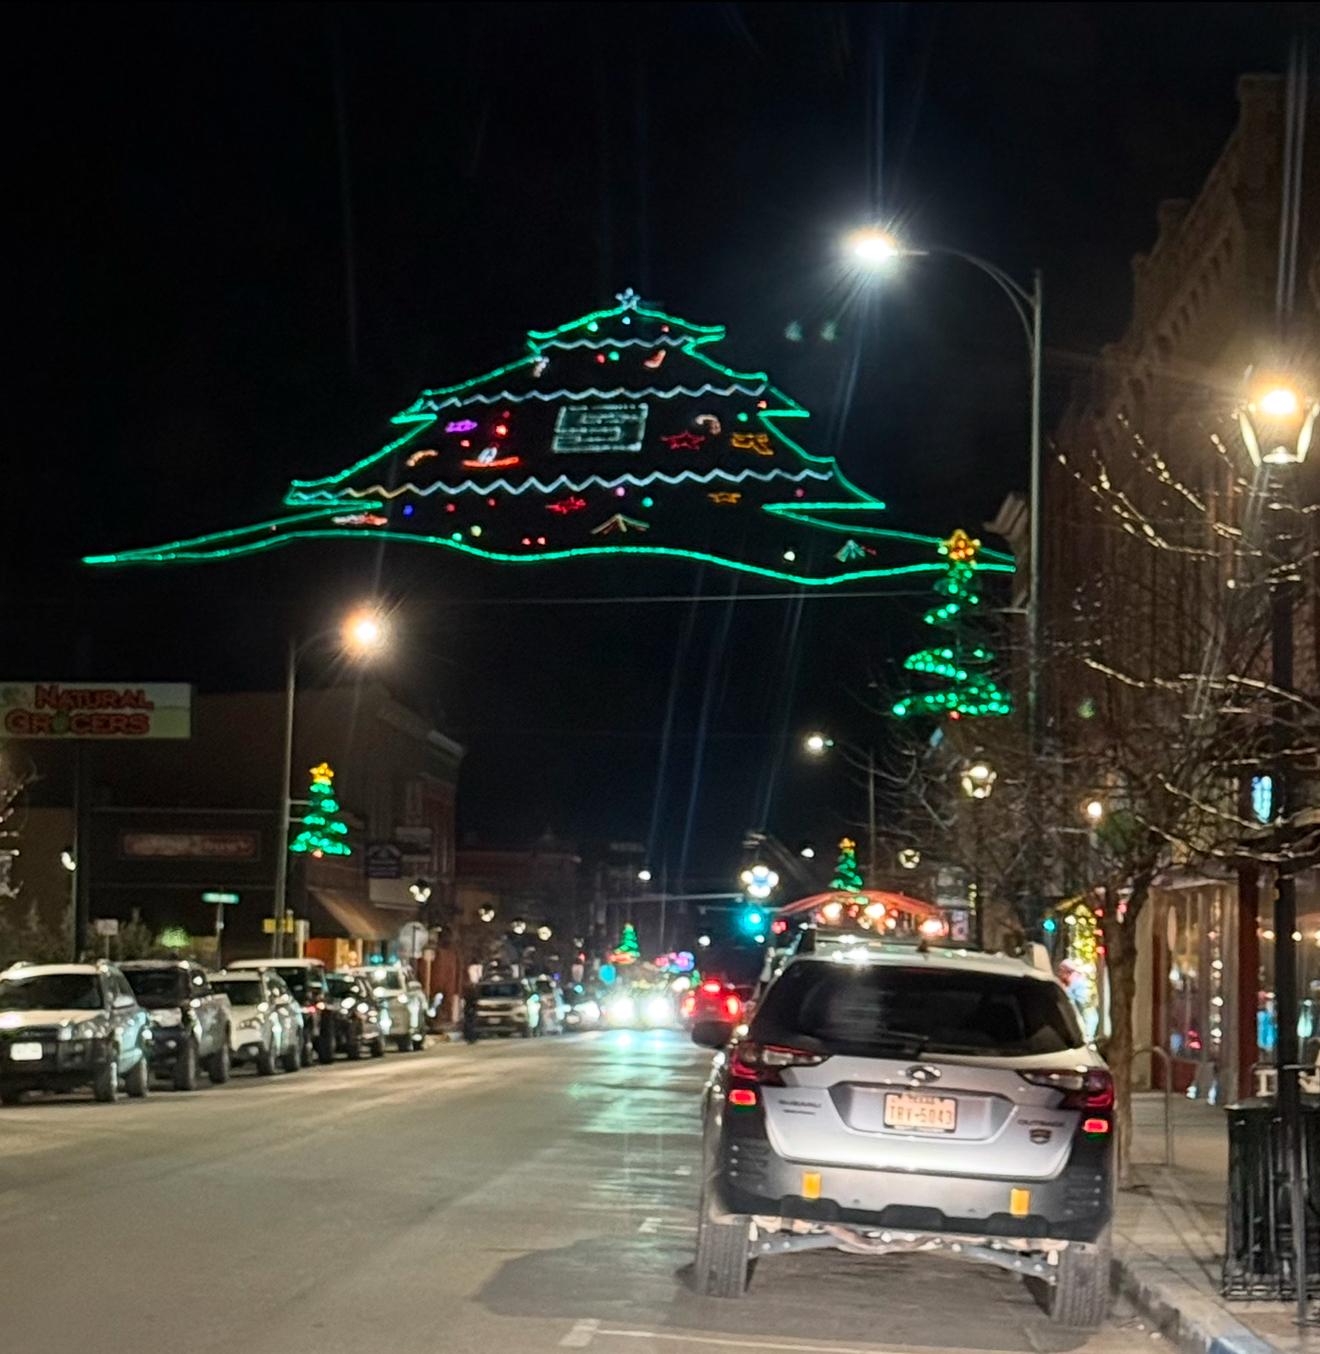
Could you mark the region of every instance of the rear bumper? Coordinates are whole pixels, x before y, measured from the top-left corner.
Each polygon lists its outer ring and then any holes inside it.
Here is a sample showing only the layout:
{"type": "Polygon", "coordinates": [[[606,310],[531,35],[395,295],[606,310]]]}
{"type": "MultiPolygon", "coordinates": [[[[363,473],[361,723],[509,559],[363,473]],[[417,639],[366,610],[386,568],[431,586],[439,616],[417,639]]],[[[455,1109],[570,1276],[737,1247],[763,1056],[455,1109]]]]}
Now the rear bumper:
{"type": "Polygon", "coordinates": [[[724,1206],[735,1213],[937,1235],[1095,1242],[1112,1216],[1111,1152],[1107,1145],[1078,1141],[1064,1170],[1055,1179],[1022,1181],[873,1170],[789,1161],[774,1151],[763,1133],[729,1132],[727,1124],[720,1150],[717,1181],[724,1206]]]}

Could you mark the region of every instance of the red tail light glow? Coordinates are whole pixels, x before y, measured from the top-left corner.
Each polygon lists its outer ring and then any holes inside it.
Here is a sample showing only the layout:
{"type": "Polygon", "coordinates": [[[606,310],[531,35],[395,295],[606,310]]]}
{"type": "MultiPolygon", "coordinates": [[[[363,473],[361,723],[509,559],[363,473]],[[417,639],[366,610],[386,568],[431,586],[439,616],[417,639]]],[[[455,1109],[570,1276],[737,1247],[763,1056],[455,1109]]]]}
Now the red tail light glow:
{"type": "Polygon", "coordinates": [[[706,980],[701,985],[701,991],[713,995],[717,994],[722,991],[722,985],[719,981],[713,980],[706,980]]]}
{"type": "Polygon", "coordinates": [[[762,1045],[747,1040],[735,1045],[729,1071],[735,1077],[747,1079],[770,1085],[782,1085],[781,1071],[785,1068],[817,1066],[828,1056],[790,1047],[775,1045],[762,1045]]]}
{"type": "Polygon", "coordinates": [[[748,1108],[756,1106],[758,1097],[755,1090],[743,1088],[735,1088],[728,1093],[728,1103],[734,1108],[748,1108]]]}
{"type": "Polygon", "coordinates": [[[1035,1085],[1050,1087],[1061,1091],[1065,1094],[1059,1108],[1096,1110],[1113,1108],[1114,1092],[1112,1077],[1106,1069],[1091,1068],[1056,1070],[1026,1071],[1020,1073],[1023,1079],[1035,1085]]]}
{"type": "Polygon", "coordinates": [[[680,1013],[683,1018],[690,1018],[694,1012],[696,1001],[695,994],[688,992],[682,999],[680,1005],[680,1013]]]}
{"type": "Polygon", "coordinates": [[[724,1005],[725,1011],[731,1019],[737,1019],[742,1015],[743,1003],[735,994],[731,994],[725,998],[724,1005]]]}
{"type": "Polygon", "coordinates": [[[1111,1127],[1111,1123],[1107,1118],[1091,1117],[1084,1120],[1082,1124],[1082,1131],[1088,1134],[1100,1135],[1109,1134],[1111,1127]]]}

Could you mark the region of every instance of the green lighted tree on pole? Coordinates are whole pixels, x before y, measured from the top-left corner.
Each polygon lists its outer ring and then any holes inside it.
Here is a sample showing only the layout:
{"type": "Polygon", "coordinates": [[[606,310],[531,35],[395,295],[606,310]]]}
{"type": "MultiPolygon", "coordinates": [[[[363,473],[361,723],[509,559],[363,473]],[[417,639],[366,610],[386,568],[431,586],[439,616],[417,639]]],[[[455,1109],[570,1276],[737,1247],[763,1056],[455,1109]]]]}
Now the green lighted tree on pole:
{"type": "Polygon", "coordinates": [[[340,807],[334,796],[333,782],[334,770],[324,762],[310,770],[311,779],[308,810],[300,821],[301,829],[289,846],[290,851],[297,854],[309,854],[318,858],[328,855],[347,856],[351,854],[351,849],[346,840],[349,829],[339,813],[340,807]]]}
{"type": "Polygon", "coordinates": [[[636,930],[632,922],[626,922],[623,927],[620,941],[611,957],[616,964],[628,964],[637,962],[640,958],[641,952],[636,930]]]}
{"type": "Polygon", "coordinates": [[[857,864],[855,842],[850,838],[845,837],[839,842],[840,852],[830,889],[851,892],[856,892],[864,889],[864,881],[857,864]]]}
{"type": "Polygon", "coordinates": [[[936,688],[902,697],[891,707],[896,716],[924,715],[954,719],[1011,714],[1011,700],[987,671],[994,660],[993,653],[970,637],[968,623],[976,614],[981,600],[976,587],[976,556],[982,545],[959,528],[938,547],[948,562],[947,573],[934,585],[938,602],[924,614],[924,622],[946,634],[947,642],[914,652],[905,660],[904,669],[937,680],[936,688]]]}

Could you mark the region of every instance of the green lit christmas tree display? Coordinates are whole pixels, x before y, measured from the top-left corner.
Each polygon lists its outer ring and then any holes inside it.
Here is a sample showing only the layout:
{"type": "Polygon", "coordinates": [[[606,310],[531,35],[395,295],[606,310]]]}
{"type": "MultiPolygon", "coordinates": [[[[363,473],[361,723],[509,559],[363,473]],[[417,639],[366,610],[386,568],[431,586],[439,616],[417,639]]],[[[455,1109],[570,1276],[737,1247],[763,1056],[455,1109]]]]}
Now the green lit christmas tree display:
{"type": "Polygon", "coordinates": [[[352,853],[347,841],[348,826],[339,815],[340,806],[334,796],[333,782],[334,772],[328,764],[323,762],[310,770],[311,779],[308,810],[300,820],[301,829],[288,847],[294,854],[308,854],[318,858],[325,856],[347,856],[352,853]]]}
{"type": "Polygon", "coordinates": [[[617,965],[633,964],[639,961],[641,954],[639,941],[635,927],[630,921],[623,925],[620,941],[611,956],[611,961],[617,965]]]}
{"type": "MultiPolygon", "coordinates": [[[[282,514],[253,525],[86,560],[91,564],[181,563],[239,557],[306,540],[383,540],[432,547],[438,555],[514,565],[627,557],[692,561],[724,567],[772,583],[822,588],[940,571],[923,553],[935,540],[882,526],[885,504],[850,481],[833,458],[803,446],[809,413],[760,371],[734,370],[711,355],[726,334],[722,327],[692,323],[644,302],[629,289],[614,304],[553,328],[528,331],[522,356],[471,379],[427,391],[395,416],[382,444],[335,473],[291,481],[282,514]]],[[[1007,556],[983,567],[1012,571],[1007,556]]]]}
{"type": "Polygon", "coordinates": [[[896,716],[924,715],[954,719],[1011,714],[1011,701],[988,671],[994,660],[994,654],[970,636],[980,602],[976,581],[981,543],[959,529],[938,546],[948,566],[934,588],[939,601],[924,614],[923,621],[948,637],[943,643],[916,651],[905,660],[904,669],[933,679],[938,684],[929,690],[904,696],[891,707],[896,716]]]}
{"type": "Polygon", "coordinates": [[[834,890],[852,892],[861,891],[864,887],[864,881],[857,864],[855,842],[850,838],[845,837],[839,842],[840,852],[830,887],[834,890]]]}

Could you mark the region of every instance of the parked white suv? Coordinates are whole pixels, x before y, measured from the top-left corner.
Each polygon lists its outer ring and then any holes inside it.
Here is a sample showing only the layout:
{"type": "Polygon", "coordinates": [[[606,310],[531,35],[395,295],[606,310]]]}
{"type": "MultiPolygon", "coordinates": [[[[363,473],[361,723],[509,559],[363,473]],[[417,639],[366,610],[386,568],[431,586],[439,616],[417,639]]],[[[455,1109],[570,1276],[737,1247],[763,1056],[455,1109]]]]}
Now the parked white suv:
{"type": "MultiPolygon", "coordinates": [[[[776,1253],[829,1246],[878,1255],[936,1249],[1043,1281],[1051,1317],[1074,1328],[1099,1326],[1107,1309],[1113,1188],[1113,1086],[1108,1070],[1085,1038],[1066,992],[1050,972],[1002,955],[845,939],[792,957],[770,985],[747,1027],[718,1055],[704,1095],[704,1163],[695,1273],[700,1291],[729,1298],[744,1293],[750,1260],[776,1253]]],[[[733,1032],[700,1024],[692,1031],[697,1042],[718,1046],[733,1032]]]]}
{"type": "Polygon", "coordinates": [[[282,978],[271,969],[225,970],[212,974],[210,980],[213,990],[227,998],[232,1009],[230,1032],[232,1060],[236,1063],[251,1062],[260,1075],[272,1075],[280,1065],[286,1072],[296,1072],[302,1065],[304,1036],[302,1011],[282,978]]]}
{"type": "Polygon", "coordinates": [[[400,963],[354,967],[351,972],[365,981],[372,989],[378,1006],[382,1027],[387,1038],[392,1039],[399,1052],[406,1052],[424,1047],[427,1028],[427,1004],[425,992],[410,970],[400,963]]]}

